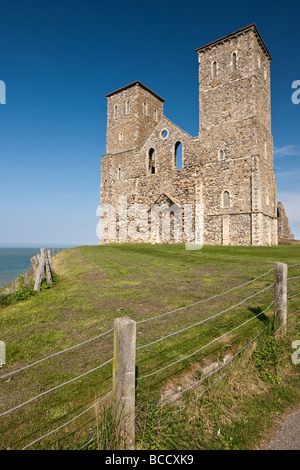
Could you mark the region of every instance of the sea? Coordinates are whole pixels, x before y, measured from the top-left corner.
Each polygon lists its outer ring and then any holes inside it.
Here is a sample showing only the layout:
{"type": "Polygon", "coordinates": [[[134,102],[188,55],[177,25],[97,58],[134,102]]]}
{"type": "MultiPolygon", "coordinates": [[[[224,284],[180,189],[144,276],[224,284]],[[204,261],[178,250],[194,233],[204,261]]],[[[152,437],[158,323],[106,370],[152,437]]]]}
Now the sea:
{"type": "MultiPolygon", "coordinates": [[[[0,288],[12,282],[17,279],[20,274],[24,274],[31,269],[31,258],[40,252],[40,248],[0,248],[0,288]]],[[[55,249],[55,253],[58,251],[55,249]]]]}

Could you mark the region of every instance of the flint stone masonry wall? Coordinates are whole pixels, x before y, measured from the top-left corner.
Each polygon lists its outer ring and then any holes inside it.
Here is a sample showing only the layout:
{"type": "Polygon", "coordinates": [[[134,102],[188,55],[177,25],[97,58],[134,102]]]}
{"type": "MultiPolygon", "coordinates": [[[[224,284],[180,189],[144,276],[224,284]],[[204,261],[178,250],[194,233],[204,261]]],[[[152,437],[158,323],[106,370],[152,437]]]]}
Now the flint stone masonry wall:
{"type": "Polygon", "coordinates": [[[155,127],[163,114],[163,104],[164,100],[155,94],[138,82],[135,82],[131,87],[125,87],[118,92],[108,95],[107,118],[107,143],[106,154],[114,153],[138,147],[144,143],[146,137],[155,127]],[[147,103],[147,109],[143,109],[144,103],[147,103]],[[123,134],[123,139],[120,141],[120,134],[123,134]],[[129,113],[126,107],[129,102],[129,113]],[[115,106],[118,111],[115,113],[115,106]]]}
{"type": "MultiPolygon", "coordinates": [[[[271,134],[270,91],[270,56],[255,26],[251,25],[197,50],[199,66],[199,135],[194,138],[163,115],[163,99],[140,82],[136,82],[108,95],[107,122],[107,154],[101,159],[101,206],[112,204],[117,224],[115,230],[102,214],[103,224],[106,228],[101,238],[101,243],[120,241],[145,241],[142,231],[148,226],[148,242],[163,242],[161,223],[165,215],[173,217],[170,242],[181,241],[192,241],[186,237],[184,215],[186,206],[191,206],[194,241],[199,237],[207,244],[260,245],[274,245],[278,244],[276,183],[273,165],[273,138],[271,134]],[[141,236],[133,230],[135,214],[132,204],[142,204],[147,209],[143,214],[141,236]],[[182,234],[181,240],[175,237],[179,221],[169,208],[177,205],[183,217],[181,222],[182,234]],[[151,227],[151,208],[154,204],[162,207],[158,226],[151,227]],[[176,148],[178,143],[182,144],[182,170],[176,167],[176,148]],[[123,216],[124,200],[130,210],[126,221],[123,216]],[[229,207],[224,207],[224,192],[229,192],[229,207]],[[217,77],[213,76],[213,62],[217,62],[217,77]],[[236,53],[236,70],[233,70],[233,53],[236,53]],[[122,196],[123,210],[119,205],[122,196]]],[[[287,234],[286,221],[280,227],[281,233],[287,234]]]]}

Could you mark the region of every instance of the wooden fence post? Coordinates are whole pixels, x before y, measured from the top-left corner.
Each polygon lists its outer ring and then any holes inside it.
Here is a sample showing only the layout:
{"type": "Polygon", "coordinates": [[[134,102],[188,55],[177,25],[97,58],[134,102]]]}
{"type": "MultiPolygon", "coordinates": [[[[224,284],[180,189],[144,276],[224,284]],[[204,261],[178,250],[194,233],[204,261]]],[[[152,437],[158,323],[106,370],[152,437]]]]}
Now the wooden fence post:
{"type": "Polygon", "coordinates": [[[35,277],[38,268],[38,264],[36,256],[33,256],[31,259],[32,269],[33,267],[33,273],[35,277]]]}
{"type": "Polygon", "coordinates": [[[34,290],[39,291],[42,281],[45,269],[45,259],[46,251],[45,249],[41,249],[41,254],[39,258],[39,265],[36,273],[36,277],[35,281],[34,290]]]}
{"type": "Polygon", "coordinates": [[[49,257],[49,251],[51,250],[46,251],[46,249],[44,249],[45,259],[45,264],[46,280],[48,284],[52,284],[53,282],[52,276],[52,272],[51,263],[52,265],[51,254],[49,257]]]}
{"type": "Polygon", "coordinates": [[[135,371],[136,349],[136,322],[127,317],[123,317],[115,319],[114,324],[114,348],[113,371],[113,383],[114,409],[118,443],[117,448],[121,450],[134,450],[135,446],[135,371]]]}
{"type": "Polygon", "coordinates": [[[52,272],[52,262],[51,249],[48,249],[47,251],[49,264],[51,269],[52,272]]]}
{"type": "Polygon", "coordinates": [[[275,315],[276,335],[286,335],[287,317],[287,264],[278,262],[275,262],[275,272],[274,295],[274,311],[275,315]]]}

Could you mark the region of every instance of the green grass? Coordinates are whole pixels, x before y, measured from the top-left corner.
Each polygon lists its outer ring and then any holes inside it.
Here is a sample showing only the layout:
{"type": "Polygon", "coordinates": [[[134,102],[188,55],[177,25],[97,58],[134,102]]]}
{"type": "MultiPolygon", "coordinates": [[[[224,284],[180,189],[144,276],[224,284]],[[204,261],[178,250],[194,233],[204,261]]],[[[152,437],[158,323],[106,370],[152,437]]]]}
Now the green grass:
{"type": "MultiPolygon", "coordinates": [[[[205,247],[198,251],[186,251],[184,245],[124,245],[89,246],[79,247],[61,252],[54,258],[56,285],[27,299],[0,307],[1,338],[7,345],[7,363],[1,374],[16,370],[30,363],[94,337],[112,328],[115,317],[129,316],[137,322],[193,303],[224,291],[255,278],[273,267],[275,260],[292,264],[300,262],[300,245],[270,247],[205,247]]],[[[227,353],[234,354],[272,321],[272,310],[255,317],[272,302],[273,289],[270,289],[216,318],[138,351],[137,356],[137,376],[142,377],[188,355],[246,321],[252,319],[248,324],[194,355],[151,377],[137,382],[138,431],[137,444],[140,448],[212,448],[250,448],[244,437],[239,437],[244,421],[250,423],[251,412],[255,414],[266,406],[264,397],[283,394],[281,412],[296,404],[298,399],[293,390],[300,376],[286,373],[291,368],[287,359],[281,374],[257,354],[247,360],[238,360],[237,372],[231,371],[227,378],[212,386],[204,398],[191,405],[162,428],[161,421],[178,409],[178,404],[161,408],[156,404],[161,395],[175,383],[188,384],[199,377],[201,365],[208,359],[213,360],[221,359],[227,353]],[[239,373],[240,385],[246,380],[241,371],[252,371],[252,378],[259,392],[236,395],[224,402],[211,413],[212,404],[219,401],[213,398],[219,387],[229,393],[232,375],[239,373]],[[213,434],[219,419],[225,422],[222,432],[213,434]],[[230,419],[232,400],[237,411],[230,419]],[[191,420],[190,413],[200,414],[196,422],[191,420]],[[264,380],[269,377],[274,379],[269,383],[264,380]]],[[[105,395],[112,387],[111,379],[112,365],[108,365],[46,395],[5,416],[0,417],[2,448],[18,449],[68,421],[105,395]]],[[[0,413],[28,400],[101,364],[112,357],[113,337],[112,333],[48,360],[0,381],[0,413]]],[[[273,283],[273,272],[254,283],[208,302],[137,325],[137,346],[143,345],[191,325],[225,309],[273,283]]],[[[91,410],[73,423],[31,447],[37,449],[56,449],[79,448],[91,438],[102,425],[101,415],[108,417],[110,412],[100,406],[98,412],[91,410]]],[[[108,421],[102,438],[95,441],[88,447],[109,448],[115,441],[109,433],[108,421]]],[[[300,296],[289,301],[290,312],[300,309],[300,296]]],[[[289,283],[289,291],[291,295],[299,291],[300,282],[296,279],[289,283]]],[[[264,419],[267,430],[274,421],[271,410],[264,419]]],[[[254,447],[262,437],[251,435],[250,443],[254,447]]],[[[300,267],[290,268],[289,276],[300,274],[300,267]]],[[[255,435],[255,423],[244,428],[252,428],[255,435]]],[[[291,323],[290,332],[297,327],[291,323]]]]}

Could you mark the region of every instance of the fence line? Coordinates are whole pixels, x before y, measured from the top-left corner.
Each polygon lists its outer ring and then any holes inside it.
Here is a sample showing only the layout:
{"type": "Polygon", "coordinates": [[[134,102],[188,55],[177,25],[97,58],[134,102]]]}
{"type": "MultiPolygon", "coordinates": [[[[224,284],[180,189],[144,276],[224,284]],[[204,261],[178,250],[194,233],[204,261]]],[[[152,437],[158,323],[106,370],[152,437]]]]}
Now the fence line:
{"type": "Polygon", "coordinates": [[[0,380],[7,377],[19,372],[27,369],[37,364],[64,353],[86,344],[100,338],[101,337],[113,331],[115,329],[113,328],[104,333],[78,344],[58,352],[52,354],[46,357],[36,361],[28,365],[16,370],[6,374],[0,376],[0,380]]]}
{"type": "MultiPolygon", "coordinates": [[[[290,296],[288,296],[288,300],[289,300],[300,295],[300,292],[297,293],[290,296]]],[[[291,280],[296,279],[300,277],[300,275],[296,275],[296,276],[291,277],[287,279],[287,282],[291,280]]],[[[300,263],[296,263],[298,264],[288,265],[288,268],[296,267],[300,266],[300,263]]],[[[297,310],[289,314],[289,316],[291,316],[299,312],[300,312],[300,309],[297,310]]]]}
{"type": "Polygon", "coordinates": [[[300,295],[300,292],[297,293],[288,297],[288,299],[291,299],[295,297],[300,295]]]}
{"type": "Polygon", "coordinates": [[[296,313],[300,312],[300,309],[298,309],[298,310],[291,313],[290,312],[290,316],[295,314],[296,313]]]}
{"type": "Polygon", "coordinates": [[[300,275],[296,275],[298,276],[294,276],[287,279],[287,281],[289,281],[300,277],[300,275]]]}
{"type": "MultiPolygon", "coordinates": [[[[188,355],[173,362],[162,368],[141,377],[136,377],[136,381],[147,378],[165,370],[172,366],[192,357],[212,344],[256,319],[270,309],[272,305],[278,301],[275,288],[275,298],[265,309],[255,316],[250,318],[234,328],[209,342],[205,345],[188,355]]],[[[242,304],[248,300],[270,289],[274,284],[274,282],[268,286],[226,309],[200,321],[143,346],[135,347],[135,351],[142,349],[201,324],[226,312],[242,304]]],[[[158,318],[195,306],[226,294],[240,288],[250,284],[272,272],[273,268],[252,280],[206,299],[201,300],[187,306],[183,307],[143,320],[135,322],[130,321],[134,326],[134,335],[136,334],[135,329],[136,324],[143,323],[158,318]]],[[[103,367],[114,360],[115,356],[102,364],[78,376],[37,395],[21,404],[0,414],[0,418],[20,408],[36,399],[75,381],[103,367]]],[[[115,382],[114,380],[113,389],[98,401],[70,420],[26,445],[22,450],[24,450],[68,425],[90,410],[108,397],[112,392],[116,397],[115,382]]],[[[115,327],[103,333],[83,342],[61,351],[59,351],[10,373],[0,376],[0,379],[9,376],[33,366],[48,359],[81,346],[97,339],[115,330],[115,327]]],[[[259,336],[266,330],[267,326],[239,351],[227,361],[201,379],[195,382],[178,394],[181,395],[190,389],[196,386],[229,364],[234,359],[259,336]]],[[[290,299],[300,295],[300,292],[289,297],[287,297],[286,289],[283,289],[277,296],[290,299]]],[[[176,413],[171,419],[192,403],[205,393],[205,391],[176,413]]],[[[283,279],[283,285],[287,286],[287,282],[300,277],[300,275],[283,279]]],[[[106,425],[103,429],[92,438],[84,447],[88,446],[105,429],[106,425]]],[[[290,267],[300,266],[300,263],[288,266],[281,263],[275,263],[276,270],[279,265],[290,267]]],[[[282,281],[276,275],[275,282],[275,287],[282,281]]],[[[125,358],[126,367],[128,360],[134,360],[135,365],[135,353],[132,359],[125,358]]],[[[130,340],[130,336],[123,336],[126,342],[130,340]]],[[[291,315],[300,312],[300,309],[290,314],[291,315]]],[[[277,315],[276,306],[275,304],[275,315],[277,315]]],[[[115,346],[116,344],[116,332],[115,334],[115,346]]],[[[279,329],[279,324],[275,326],[279,329]]]]}
{"type": "Polygon", "coordinates": [[[273,268],[252,280],[240,285],[234,287],[230,289],[219,294],[217,294],[209,298],[204,299],[196,302],[192,304],[182,307],[176,309],[159,315],[136,322],[137,324],[147,322],[176,312],[180,311],[184,309],[190,308],[205,302],[209,301],[233,291],[239,288],[241,288],[252,283],[261,278],[265,276],[274,270],[274,268],[273,268]]]}
{"type": "Polygon", "coordinates": [[[240,305],[250,299],[274,286],[274,282],[272,284],[258,292],[248,297],[236,304],[214,315],[202,320],[187,327],[165,336],[164,337],[152,342],[142,346],[138,346],[137,350],[148,347],[149,346],[157,343],[169,337],[174,336],[174,335],[185,331],[189,329],[204,323],[209,320],[215,318],[228,311],[240,305]]]}
{"type": "Polygon", "coordinates": [[[67,381],[48,390],[30,399],[15,407],[0,414],[0,417],[5,415],[18,409],[40,397],[45,395],[61,387],[77,380],[89,374],[90,373],[95,371],[101,368],[114,360],[113,359],[112,357],[111,359],[100,365],[74,378],[67,381]]]}
{"type": "Polygon", "coordinates": [[[204,349],[208,346],[219,340],[224,337],[251,321],[252,321],[264,313],[273,305],[274,301],[272,301],[270,305],[264,310],[257,315],[249,319],[240,325],[234,328],[228,332],[216,338],[199,349],[188,355],[158,370],[147,375],[141,376],[143,377],[138,377],[137,380],[141,380],[147,378],[160,372],[184,360],[189,358],[204,349]]]}
{"type": "Polygon", "coordinates": [[[92,443],[95,439],[97,439],[104,430],[110,423],[111,425],[111,422],[107,423],[106,422],[105,426],[103,426],[101,430],[94,436],[85,444],[78,450],[81,450],[83,449],[92,443]]]}
{"type": "MultiPolygon", "coordinates": [[[[262,334],[267,328],[267,326],[259,333],[249,342],[240,350],[227,361],[219,366],[217,369],[215,369],[208,374],[204,377],[195,382],[191,385],[185,389],[179,392],[176,392],[176,396],[181,395],[192,388],[198,385],[208,378],[216,373],[228,365],[262,334]]],[[[207,392],[210,387],[208,387],[208,388],[182,408],[167,420],[163,423],[166,423],[173,419],[174,417],[203,395],[203,394],[207,392]]],[[[168,396],[166,400],[173,396],[171,395],[172,396],[168,396]]]]}
{"type": "MultiPolygon", "coordinates": [[[[178,311],[192,307],[216,298],[220,296],[224,295],[237,289],[246,286],[265,276],[274,270],[274,267],[268,271],[264,273],[252,280],[240,285],[234,287],[228,290],[221,293],[215,295],[209,298],[198,301],[197,302],[159,315],[143,320],[136,322],[137,324],[146,322],[178,311]]],[[[98,339],[103,336],[115,330],[112,328],[105,332],[92,338],[68,348],[61,351],[56,352],[48,356],[43,358],[23,367],[16,370],[0,376],[0,380],[6,378],[19,372],[27,369],[51,358],[72,350],[76,348],[98,339]]],[[[146,347],[146,345],[142,347],[146,347]]]]}
{"type": "Polygon", "coordinates": [[[29,444],[22,448],[22,450],[24,450],[34,444],[40,441],[45,438],[61,429],[74,421],[80,417],[99,404],[107,398],[112,392],[112,390],[105,395],[105,396],[95,403],[73,418],[67,422],[53,430],[42,436],[33,441],[29,444]]]}

